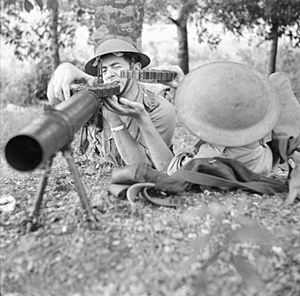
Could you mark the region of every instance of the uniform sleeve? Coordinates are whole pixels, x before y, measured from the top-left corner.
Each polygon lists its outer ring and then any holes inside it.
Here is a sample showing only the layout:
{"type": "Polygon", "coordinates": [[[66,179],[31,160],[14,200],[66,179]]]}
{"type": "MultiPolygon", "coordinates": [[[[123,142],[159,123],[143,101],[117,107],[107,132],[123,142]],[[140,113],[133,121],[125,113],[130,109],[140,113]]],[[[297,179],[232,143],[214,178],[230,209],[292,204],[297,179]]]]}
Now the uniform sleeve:
{"type": "Polygon", "coordinates": [[[177,121],[177,116],[176,114],[174,105],[173,105],[161,96],[156,96],[156,99],[158,103],[156,107],[150,112],[150,117],[156,129],[159,133],[168,147],[171,145],[172,139],[175,129],[177,121]]]}

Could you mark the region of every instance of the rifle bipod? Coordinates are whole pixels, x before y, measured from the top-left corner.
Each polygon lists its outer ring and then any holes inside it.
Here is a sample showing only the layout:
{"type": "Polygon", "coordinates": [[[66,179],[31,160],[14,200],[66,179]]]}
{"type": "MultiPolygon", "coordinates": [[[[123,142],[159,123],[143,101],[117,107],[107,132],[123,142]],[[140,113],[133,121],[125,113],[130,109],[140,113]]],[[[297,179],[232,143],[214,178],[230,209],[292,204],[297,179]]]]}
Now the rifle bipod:
{"type": "MultiPolygon", "coordinates": [[[[87,222],[89,228],[93,229],[97,229],[98,225],[98,220],[92,212],[87,196],[84,186],[80,178],[79,173],[76,167],[75,161],[73,157],[70,145],[69,144],[66,148],[62,149],[62,153],[68,164],[70,172],[73,176],[75,186],[80,199],[81,205],[84,212],[84,221],[87,222]]],[[[42,202],[45,189],[47,185],[50,173],[53,160],[53,155],[45,164],[43,168],[43,173],[40,179],[37,191],[36,190],[35,199],[32,208],[25,222],[26,232],[35,231],[38,227],[38,220],[40,209],[42,202]]]]}

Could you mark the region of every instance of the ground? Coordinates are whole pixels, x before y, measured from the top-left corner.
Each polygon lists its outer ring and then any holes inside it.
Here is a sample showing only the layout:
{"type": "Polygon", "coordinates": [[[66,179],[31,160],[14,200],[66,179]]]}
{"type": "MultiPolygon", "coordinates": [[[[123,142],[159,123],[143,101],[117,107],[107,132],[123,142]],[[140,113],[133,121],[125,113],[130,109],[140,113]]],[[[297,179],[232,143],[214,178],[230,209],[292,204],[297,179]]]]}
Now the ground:
{"type": "MultiPolygon", "coordinates": [[[[38,230],[26,234],[24,227],[41,175],[41,169],[30,173],[19,173],[8,166],[2,153],[1,157],[0,196],[11,195],[16,199],[16,207],[11,213],[1,213],[0,236],[1,295],[12,296],[37,296],[60,295],[68,296],[165,295],[179,296],[198,295],[231,295],[295,296],[300,294],[300,205],[298,201],[288,206],[283,205],[285,194],[261,195],[239,191],[224,192],[205,188],[194,188],[179,197],[180,202],[177,208],[156,206],[145,200],[138,201],[134,209],[127,200],[118,199],[107,192],[112,168],[106,164],[87,156],[74,156],[94,213],[98,220],[97,230],[90,229],[85,221],[72,176],[63,157],[60,153],[55,157],[41,209],[38,230]]],[[[1,113],[1,150],[9,134],[36,115],[31,109],[21,116],[1,113]]],[[[194,139],[179,126],[174,140],[177,151],[191,148],[194,139]]]]}

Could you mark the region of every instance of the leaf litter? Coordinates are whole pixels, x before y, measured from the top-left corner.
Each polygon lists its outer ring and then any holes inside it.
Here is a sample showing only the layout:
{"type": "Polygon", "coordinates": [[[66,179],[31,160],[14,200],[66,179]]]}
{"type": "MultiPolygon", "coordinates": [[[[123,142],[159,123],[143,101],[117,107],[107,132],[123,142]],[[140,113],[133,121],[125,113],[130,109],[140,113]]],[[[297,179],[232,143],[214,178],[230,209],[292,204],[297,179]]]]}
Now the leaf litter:
{"type": "MultiPolygon", "coordinates": [[[[59,295],[74,296],[155,295],[231,295],[290,295],[295,296],[300,294],[300,206],[297,202],[286,206],[282,204],[283,196],[279,194],[274,196],[251,194],[240,191],[223,192],[206,189],[201,191],[194,189],[181,196],[181,203],[175,208],[159,206],[147,202],[139,201],[134,210],[127,200],[118,200],[107,192],[112,167],[89,155],[85,158],[75,158],[94,213],[99,221],[99,230],[89,230],[82,221],[82,212],[79,199],[74,186],[74,182],[62,157],[58,155],[55,159],[42,205],[38,230],[31,233],[24,233],[20,224],[27,216],[33,200],[39,176],[39,170],[29,174],[21,174],[8,168],[2,157],[1,162],[0,195],[12,195],[17,202],[13,212],[0,214],[0,236],[1,294],[6,295],[38,296],[59,295]]],[[[180,146],[183,132],[179,128],[175,143],[180,146]]],[[[191,146],[194,139],[190,139],[191,146]]]]}

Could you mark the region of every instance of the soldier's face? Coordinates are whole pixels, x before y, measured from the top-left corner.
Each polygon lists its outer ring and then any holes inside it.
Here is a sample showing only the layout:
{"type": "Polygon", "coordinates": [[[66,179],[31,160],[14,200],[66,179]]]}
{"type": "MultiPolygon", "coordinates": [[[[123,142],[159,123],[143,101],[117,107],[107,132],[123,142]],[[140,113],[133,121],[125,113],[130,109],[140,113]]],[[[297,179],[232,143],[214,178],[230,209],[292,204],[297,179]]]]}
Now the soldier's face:
{"type": "Polygon", "coordinates": [[[104,57],[103,56],[102,63],[103,77],[104,83],[108,83],[117,82],[120,84],[120,90],[122,91],[127,80],[127,78],[121,78],[120,76],[121,70],[129,70],[130,68],[130,62],[122,56],[108,55],[104,57]]]}

